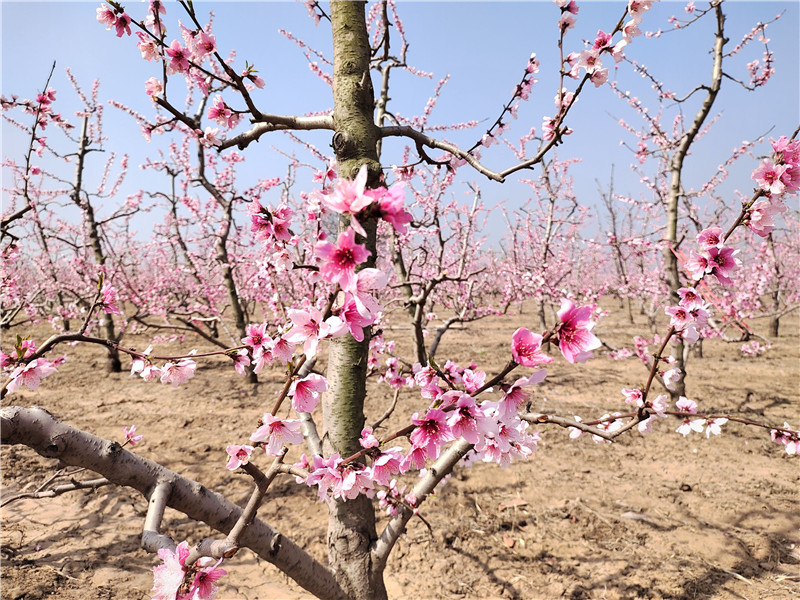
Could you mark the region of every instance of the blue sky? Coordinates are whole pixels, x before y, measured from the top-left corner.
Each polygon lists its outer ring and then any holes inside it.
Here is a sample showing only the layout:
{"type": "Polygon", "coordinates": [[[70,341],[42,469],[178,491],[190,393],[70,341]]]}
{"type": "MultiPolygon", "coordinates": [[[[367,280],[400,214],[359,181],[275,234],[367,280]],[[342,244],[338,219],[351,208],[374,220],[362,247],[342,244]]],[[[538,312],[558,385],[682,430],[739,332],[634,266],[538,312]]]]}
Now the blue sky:
{"type": "MultiPolygon", "coordinates": [[[[515,141],[532,126],[541,128],[542,115],[552,115],[557,73],[556,22],[560,10],[551,2],[397,2],[410,44],[408,63],[434,75],[433,81],[399,73],[392,78],[391,109],[408,116],[420,113],[440,76],[451,75],[431,122],[436,125],[471,120],[493,122],[518,81],[530,52],[536,52],[542,64],[531,102],[524,103],[508,137],[515,141]]],[[[121,100],[146,116],[154,113],[144,90],[144,81],[161,70],[141,59],[132,38],[119,39],[94,19],[99,2],[1,2],[2,25],[2,94],[33,98],[42,87],[54,59],[58,62],[52,84],[58,91],[57,107],[67,116],[79,107],[63,71],[68,66],[88,91],[95,77],[101,80],[101,98],[121,100]]],[[[776,75],[766,88],[750,93],[726,80],[714,111],[722,114],[719,124],[694,149],[686,172],[690,187],[706,179],[742,140],[751,140],[773,128],[771,136],[790,135],[799,122],[800,6],[799,2],[726,1],[728,50],[758,21],[767,21],[784,11],[784,17],[769,27],[770,48],[775,54],[776,75]]],[[[330,31],[325,22],[315,27],[301,2],[194,2],[199,14],[215,10],[214,31],[223,54],[235,47],[240,70],[246,59],[257,67],[268,86],[254,96],[262,112],[297,114],[331,108],[330,89],[312,74],[301,51],[277,32],[282,27],[330,57],[330,31]]],[[[633,156],[619,144],[620,140],[636,143],[616,122],[622,117],[639,127],[638,117],[607,88],[589,88],[583,94],[567,123],[576,131],[559,150],[559,158],[583,158],[573,169],[579,200],[593,205],[597,198],[596,178],[605,183],[614,164],[617,190],[636,196],[645,193],[628,168],[633,156]]],[[[637,38],[626,55],[646,65],[680,96],[707,79],[710,71],[711,18],[701,26],[655,39],[637,38]]],[[[158,137],[146,144],[131,118],[109,107],[106,111],[106,133],[112,138],[108,147],[129,152],[134,166],[156,153],[162,142],[158,137]]],[[[582,1],[576,28],[566,38],[567,51],[582,49],[582,40],[593,40],[598,29],[610,30],[622,13],[624,2],[582,1]]],[[[284,134],[273,134],[248,151],[245,178],[284,176],[284,162],[270,147],[293,151],[284,134]]],[[[487,204],[517,205],[530,196],[527,186],[511,181],[501,186],[463,168],[461,179],[480,183],[487,204]]],[[[643,30],[667,29],[670,14],[685,18],[684,3],[665,1],[646,14],[643,30]]],[[[624,69],[616,75],[621,85],[649,103],[654,97],[647,82],[624,69]]],[[[736,204],[732,191],[752,188],[749,177],[755,163],[745,158],[724,188],[736,204]]],[[[22,157],[27,140],[3,123],[2,156],[22,157]]],[[[747,80],[744,64],[762,56],[762,46],[753,44],[728,64],[734,75],[747,80]]],[[[498,170],[515,162],[509,152],[497,147],[483,153],[487,165],[498,170]]],[[[133,169],[122,196],[143,185],[152,190],[163,183],[133,169]]],[[[469,147],[481,135],[481,131],[437,133],[469,147]]],[[[330,131],[301,135],[322,150],[329,152],[330,131]]],[[[384,163],[396,163],[402,144],[396,141],[386,143],[384,163]]],[[[175,16],[182,12],[176,3],[168,3],[168,34],[176,35],[175,16]]],[[[131,1],[125,4],[131,16],[142,17],[147,4],[131,1]]],[[[177,78],[170,85],[176,99],[182,85],[177,78]]],[[[465,182],[452,189],[458,194],[468,191],[465,182]]],[[[302,161],[310,159],[302,149],[294,147],[302,161]]],[[[503,220],[491,219],[490,226],[500,228],[503,220]]],[[[695,105],[685,107],[686,114],[693,116],[695,105]]],[[[103,162],[97,159],[93,167],[99,172],[103,162]]]]}

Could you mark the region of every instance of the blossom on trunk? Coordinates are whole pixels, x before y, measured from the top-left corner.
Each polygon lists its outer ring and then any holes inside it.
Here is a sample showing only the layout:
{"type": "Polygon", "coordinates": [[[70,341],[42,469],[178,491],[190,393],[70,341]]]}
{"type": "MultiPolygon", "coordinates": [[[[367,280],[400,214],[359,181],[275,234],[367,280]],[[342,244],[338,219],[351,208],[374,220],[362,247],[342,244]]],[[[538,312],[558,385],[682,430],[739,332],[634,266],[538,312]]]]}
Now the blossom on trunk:
{"type": "Polygon", "coordinates": [[[319,242],[316,247],[316,251],[323,261],[320,272],[325,280],[334,283],[338,283],[345,292],[352,292],[356,290],[356,277],[355,270],[358,265],[366,260],[371,254],[364,245],[355,243],[355,230],[348,228],[338,236],[336,246],[326,241],[319,242]]]}

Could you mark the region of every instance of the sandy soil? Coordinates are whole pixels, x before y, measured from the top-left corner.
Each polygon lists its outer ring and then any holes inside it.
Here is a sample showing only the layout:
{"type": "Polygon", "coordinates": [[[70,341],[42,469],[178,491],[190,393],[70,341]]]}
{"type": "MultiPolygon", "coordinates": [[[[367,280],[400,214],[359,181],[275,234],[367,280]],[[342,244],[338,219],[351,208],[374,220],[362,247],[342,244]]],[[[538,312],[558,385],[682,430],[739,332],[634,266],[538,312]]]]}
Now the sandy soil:
{"type": "MultiPolygon", "coordinates": [[[[800,466],[758,428],[729,425],[720,437],[679,436],[676,420],[661,420],[651,436],[629,435],[616,444],[597,445],[589,439],[569,440],[565,430],[552,426],[541,428],[543,441],[533,457],[506,470],[483,464],[460,470],[421,510],[434,532],[414,518],[389,561],[386,578],[392,598],[619,599],[623,598],[787,600],[800,597],[800,512],[797,508],[800,466]]],[[[65,422],[111,439],[121,439],[123,425],[136,424],[146,440],[135,450],[242,503],[250,492],[246,476],[225,470],[225,445],[246,439],[281,385],[277,373],[269,373],[258,386],[248,385],[222,360],[202,364],[191,383],[176,389],[128,378],[128,373],[104,375],[102,349],[68,348],[71,360],[38,391],[9,396],[2,404],[41,405],[65,422]]],[[[147,501],[133,490],[107,487],[43,500],[24,499],[7,506],[2,512],[2,599],[58,598],[69,600],[150,598],[151,570],[157,559],[138,547],[147,501]]],[[[762,357],[743,359],[737,344],[706,340],[703,358],[691,358],[688,392],[705,410],[725,410],[772,424],[800,424],[800,328],[797,316],[786,317],[782,335],[762,357]]],[[[616,362],[603,353],[581,368],[556,359],[533,409],[588,418],[624,408],[620,388],[641,385],[646,372],[636,357],[616,362]]],[[[326,516],[313,491],[288,480],[276,483],[258,515],[323,558],[326,516]]],[[[488,319],[448,334],[438,359],[474,360],[491,375],[508,359],[510,335],[518,325],[536,323],[531,313],[488,319]]],[[[225,566],[229,573],[218,599],[301,599],[309,596],[271,566],[245,550],[225,566]]],[[[57,465],[23,447],[2,447],[2,490],[5,495],[35,488],[57,465]]],[[[613,346],[631,346],[630,336],[647,332],[642,318],[633,326],[612,316],[600,322],[596,332],[613,346]]],[[[165,532],[193,543],[213,532],[173,511],[166,512],[165,532]]],[[[404,390],[389,426],[392,430],[425,404],[413,391],[404,390]]],[[[372,382],[367,417],[373,420],[383,412],[390,397],[372,382]]],[[[129,336],[126,345],[143,348],[148,340],[129,336]]]]}

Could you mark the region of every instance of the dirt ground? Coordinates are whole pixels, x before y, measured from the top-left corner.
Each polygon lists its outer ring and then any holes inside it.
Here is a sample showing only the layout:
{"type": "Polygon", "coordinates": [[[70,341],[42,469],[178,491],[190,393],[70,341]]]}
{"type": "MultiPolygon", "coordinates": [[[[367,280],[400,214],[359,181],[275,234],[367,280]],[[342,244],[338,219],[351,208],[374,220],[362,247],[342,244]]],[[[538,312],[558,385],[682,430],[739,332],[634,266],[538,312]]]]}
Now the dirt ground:
{"type": "MultiPolygon", "coordinates": [[[[413,518],[390,559],[385,576],[391,597],[401,599],[511,598],[516,599],[712,599],[787,600],[800,598],[800,458],[790,457],[760,429],[728,424],[723,435],[709,439],[697,433],[685,438],[675,432],[678,420],[659,420],[652,435],[627,434],[618,443],[598,445],[590,439],[569,440],[566,430],[553,426],[540,427],[542,442],[534,456],[505,470],[485,463],[459,470],[421,510],[434,532],[413,518]]],[[[3,405],[42,405],[63,421],[106,438],[121,440],[123,426],[135,424],[146,439],[134,450],[243,504],[250,492],[247,477],[224,469],[226,444],[244,442],[280,387],[278,372],[266,374],[259,386],[248,385],[222,359],[201,363],[193,381],[176,389],[123,374],[104,375],[101,348],[65,348],[71,359],[36,392],[24,391],[4,399],[3,405]]],[[[11,504],[2,511],[2,599],[58,598],[68,600],[149,598],[155,558],[138,547],[147,501],[132,489],[106,487],[42,500],[24,499],[11,504]]],[[[691,357],[687,389],[703,410],[724,411],[776,425],[800,425],[800,323],[796,314],[785,318],[780,336],[762,357],[742,358],[739,344],[705,341],[703,358],[691,357]]],[[[620,388],[642,385],[646,371],[636,357],[615,361],[602,351],[585,366],[573,366],[557,357],[532,409],[586,419],[624,408],[620,388]]],[[[274,484],[258,516],[324,559],[325,508],[309,489],[288,479],[274,484]]],[[[487,319],[447,334],[438,360],[475,361],[491,375],[508,360],[511,334],[520,324],[535,328],[532,310],[518,315],[487,319]]],[[[217,598],[298,600],[309,596],[270,565],[245,549],[224,567],[229,571],[217,598]]],[[[57,465],[22,446],[2,448],[2,494],[34,489],[57,465]]],[[[600,322],[595,332],[611,345],[632,347],[631,335],[648,333],[641,317],[633,325],[613,314],[600,322]]],[[[168,509],[164,526],[173,539],[195,542],[213,532],[168,509]]],[[[393,429],[426,404],[414,390],[404,390],[388,427],[393,429]]],[[[367,420],[378,418],[391,397],[372,382],[367,420]]],[[[128,336],[123,343],[142,349],[148,344],[144,337],[128,336]]],[[[403,341],[409,332],[398,328],[386,332],[403,341]]],[[[752,322],[757,331],[765,330],[765,321],[752,322]]],[[[40,342],[47,330],[37,330],[40,342]]]]}

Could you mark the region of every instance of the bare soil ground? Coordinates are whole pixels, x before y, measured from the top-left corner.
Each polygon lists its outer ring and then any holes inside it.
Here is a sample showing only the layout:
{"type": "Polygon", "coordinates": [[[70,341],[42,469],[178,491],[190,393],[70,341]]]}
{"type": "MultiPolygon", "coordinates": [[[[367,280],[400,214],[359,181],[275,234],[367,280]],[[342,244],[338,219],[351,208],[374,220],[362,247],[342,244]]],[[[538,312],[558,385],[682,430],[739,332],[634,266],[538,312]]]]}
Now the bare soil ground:
{"type": "MultiPolygon", "coordinates": [[[[421,510],[434,532],[414,518],[390,559],[386,577],[391,597],[409,599],[507,598],[520,599],[718,599],[787,600],[800,598],[800,462],[772,443],[762,429],[728,424],[720,437],[676,435],[677,420],[659,420],[652,435],[628,434],[619,443],[598,445],[589,439],[570,440],[565,430],[551,425],[541,428],[542,444],[532,458],[504,470],[484,463],[458,471],[421,510]]],[[[202,363],[190,384],[175,388],[129,379],[128,373],[105,375],[101,348],[67,348],[71,359],[37,391],[9,395],[2,405],[42,405],[63,421],[107,438],[121,440],[123,425],[135,424],[146,439],[134,450],[243,503],[250,492],[247,476],[225,470],[225,445],[245,441],[281,386],[278,372],[265,374],[257,387],[249,385],[222,359],[202,363]]],[[[131,489],[106,487],[42,500],[24,499],[7,506],[2,512],[2,599],[58,598],[68,600],[149,598],[155,558],[138,547],[147,501],[131,489]]],[[[781,335],[763,357],[742,358],[739,345],[716,340],[704,342],[704,358],[691,358],[687,390],[704,410],[725,411],[772,424],[800,424],[800,328],[796,314],[785,318],[781,335]]],[[[636,357],[616,362],[600,351],[595,359],[577,368],[557,357],[538,393],[534,409],[589,418],[624,408],[620,388],[641,385],[646,372],[636,357]]],[[[316,501],[315,492],[288,480],[275,483],[259,516],[324,559],[325,507],[316,501]]],[[[466,363],[472,358],[491,375],[509,358],[509,339],[516,326],[536,323],[531,310],[521,315],[487,319],[447,334],[438,357],[466,363]]],[[[218,599],[301,599],[309,596],[270,565],[245,549],[229,563],[218,599]]],[[[57,465],[23,447],[2,447],[2,494],[35,488],[57,465]]],[[[597,334],[614,346],[631,346],[631,335],[647,333],[642,317],[633,325],[613,314],[597,324],[597,334]]],[[[213,532],[168,509],[164,532],[193,543],[213,532]]],[[[399,426],[426,403],[412,390],[404,390],[388,428],[399,426]]],[[[367,417],[374,420],[384,411],[391,396],[371,382],[367,417]]],[[[148,344],[144,337],[129,336],[123,343],[140,349],[148,344]]],[[[388,330],[401,341],[408,331],[388,330]]],[[[40,342],[47,331],[35,331],[40,342]]]]}

